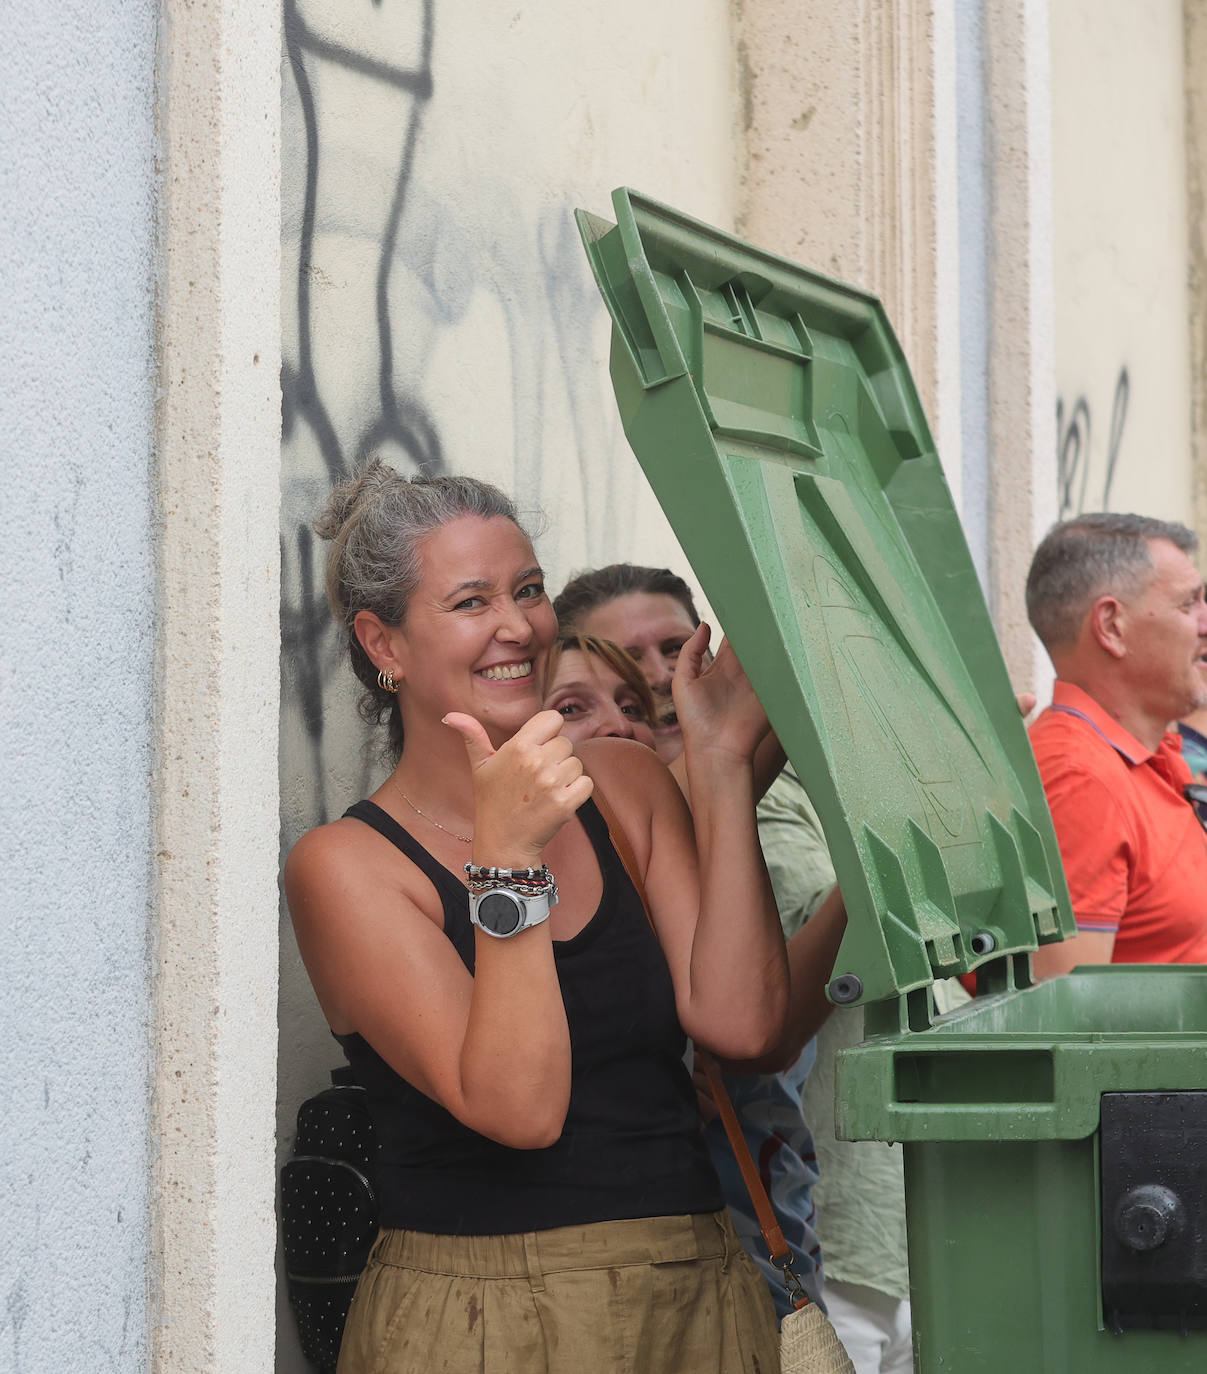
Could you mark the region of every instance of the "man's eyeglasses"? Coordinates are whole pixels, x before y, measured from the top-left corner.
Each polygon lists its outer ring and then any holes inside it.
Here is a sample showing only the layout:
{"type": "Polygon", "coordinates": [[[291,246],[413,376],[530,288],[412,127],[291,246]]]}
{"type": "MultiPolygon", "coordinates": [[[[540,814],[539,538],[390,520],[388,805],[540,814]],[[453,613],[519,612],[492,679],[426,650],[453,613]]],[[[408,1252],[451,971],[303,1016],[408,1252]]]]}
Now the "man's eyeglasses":
{"type": "Polygon", "coordinates": [[[1183,794],[1193,807],[1201,824],[1207,831],[1207,784],[1191,783],[1184,788],[1183,794]]]}

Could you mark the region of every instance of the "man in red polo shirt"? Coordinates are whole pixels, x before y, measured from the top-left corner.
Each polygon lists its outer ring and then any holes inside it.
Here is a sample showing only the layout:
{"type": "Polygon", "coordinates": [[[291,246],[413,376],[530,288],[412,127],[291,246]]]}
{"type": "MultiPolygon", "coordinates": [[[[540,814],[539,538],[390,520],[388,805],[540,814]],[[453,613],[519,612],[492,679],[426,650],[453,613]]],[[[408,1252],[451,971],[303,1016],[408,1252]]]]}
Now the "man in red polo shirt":
{"type": "Polygon", "coordinates": [[[1207,702],[1207,613],[1203,581],[1191,559],[1198,542],[1188,528],[1139,516],[1106,513],[1081,516],[1053,527],[1036,551],[1027,581],[1028,615],[1058,673],[1052,701],[1029,731],[1066,869],[1079,934],[1066,942],[1042,946],[1033,960],[1039,978],[1063,973],[1082,963],[1207,963],[1207,835],[1184,789],[1192,782],[1172,723],[1207,702]]]}

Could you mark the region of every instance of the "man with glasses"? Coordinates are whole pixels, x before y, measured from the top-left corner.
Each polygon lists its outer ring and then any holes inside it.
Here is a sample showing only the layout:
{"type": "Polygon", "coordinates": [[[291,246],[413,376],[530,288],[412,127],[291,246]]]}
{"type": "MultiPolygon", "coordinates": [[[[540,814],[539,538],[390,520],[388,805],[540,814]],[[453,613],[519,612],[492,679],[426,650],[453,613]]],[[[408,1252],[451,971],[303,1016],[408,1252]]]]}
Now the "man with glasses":
{"type": "Polygon", "coordinates": [[[1058,674],[1052,701],[1030,730],[1064,863],[1079,934],[1065,942],[1043,946],[1034,957],[1037,977],[1051,977],[1086,963],[1207,963],[1207,837],[1194,802],[1199,801],[1173,723],[1207,704],[1207,611],[1203,581],[1192,561],[1198,539],[1184,526],[1135,515],[1102,513],[1081,516],[1054,526],[1035,552],[1027,583],[1027,613],[1058,674]]]}

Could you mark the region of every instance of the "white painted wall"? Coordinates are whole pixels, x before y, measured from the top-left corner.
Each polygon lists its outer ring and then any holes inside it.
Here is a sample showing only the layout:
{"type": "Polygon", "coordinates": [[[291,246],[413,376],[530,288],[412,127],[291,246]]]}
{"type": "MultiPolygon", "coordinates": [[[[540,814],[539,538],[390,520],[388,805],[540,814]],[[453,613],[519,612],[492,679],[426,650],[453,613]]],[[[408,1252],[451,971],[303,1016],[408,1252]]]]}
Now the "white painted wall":
{"type": "Polygon", "coordinates": [[[6,306],[0,314],[0,434],[6,483],[3,613],[0,617],[0,866],[4,992],[0,1000],[0,1079],[3,1083],[0,1194],[5,1240],[0,1250],[0,1369],[21,1374],[130,1374],[147,1366],[149,1002],[150,744],[153,602],[151,511],[155,2],[139,0],[106,7],[68,0],[55,6],[7,6],[0,68],[0,263],[6,306]]]}
{"type": "Polygon", "coordinates": [[[1191,523],[1189,320],[1181,0],[1053,0],[1052,9],[1056,373],[1064,514],[1105,509],[1142,513],[1191,523]]]}
{"type": "MultiPolygon", "coordinates": [[[[555,591],[573,570],[620,559],[688,568],[621,434],[607,371],[608,324],[572,220],[576,205],[607,215],[613,187],[628,184],[720,226],[732,226],[736,202],[734,75],[727,0],[618,0],[574,6],[551,0],[526,5],[401,3],[347,5],[346,0],[285,0],[282,175],[284,412],[281,775],[283,845],[372,789],[378,769],[355,717],[356,685],[332,631],[322,592],[322,546],[306,532],[333,477],[375,452],[407,472],[422,464],[494,480],[547,520],[537,548],[555,591]]],[[[341,1058],[315,1006],[286,918],[282,924],[279,1103],[282,1148],[289,1148],[297,1106],[341,1058]]],[[[291,1319],[282,1306],[277,1368],[301,1370],[291,1319]]]]}

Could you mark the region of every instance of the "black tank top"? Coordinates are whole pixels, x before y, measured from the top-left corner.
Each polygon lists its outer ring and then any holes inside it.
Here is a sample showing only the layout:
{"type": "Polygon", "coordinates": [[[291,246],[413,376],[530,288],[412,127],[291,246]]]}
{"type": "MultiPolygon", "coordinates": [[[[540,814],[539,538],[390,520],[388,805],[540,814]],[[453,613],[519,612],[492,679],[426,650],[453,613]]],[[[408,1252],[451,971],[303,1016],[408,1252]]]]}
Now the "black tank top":
{"type": "MultiPolygon", "coordinates": [[[[599,908],[573,939],[554,942],[554,956],[570,1032],[573,1069],[569,1108],[562,1136],[550,1148],[515,1150],[477,1134],[392,1070],[359,1033],[337,1036],[359,1082],[366,1088],[380,1148],[377,1173],[382,1226],[442,1234],[506,1234],[607,1220],[716,1211],[724,1204],[700,1126],[693,1089],[683,1059],[686,1039],[678,1021],[669,969],[634,888],[616,854],[597,808],[590,800],[577,812],[599,860],[604,886],[599,908]]],[[[465,886],[380,807],[362,800],[345,813],[370,825],[405,853],[434,884],[444,907],[444,930],[471,974],[474,967],[474,938],[465,886]]]]}

